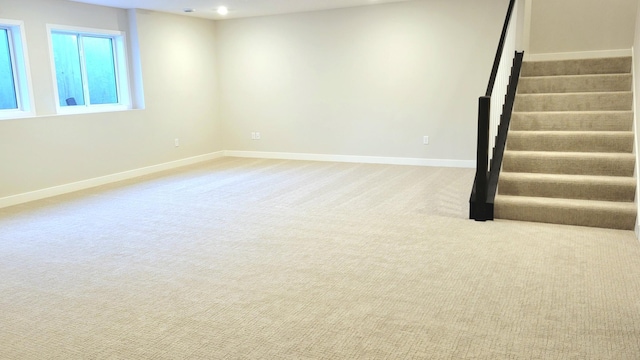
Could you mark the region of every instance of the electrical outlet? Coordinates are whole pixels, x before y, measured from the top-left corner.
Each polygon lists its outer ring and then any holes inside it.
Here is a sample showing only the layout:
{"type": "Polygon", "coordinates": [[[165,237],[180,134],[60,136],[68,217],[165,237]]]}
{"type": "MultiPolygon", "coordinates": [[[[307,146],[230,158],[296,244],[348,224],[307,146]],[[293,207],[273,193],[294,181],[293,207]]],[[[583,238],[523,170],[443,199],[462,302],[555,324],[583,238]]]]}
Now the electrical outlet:
{"type": "Polygon", "coordinates": [[[251,132],[251,138],[252,140],[256,140],[256,132],[251,132]]]}
{"type": "Polygon", "coordinates": [[[255,134],[255,138],[256,140],[260,140],[261,139],[261,135],[260,132],[256,132],[255,134]]]}
{"type": "Polygon", "coordinates": [[[175,147],[179,147],[180,143],[179,144],[179,140],[180,139],[176,138],[175,137],[174,142],[175,147]]]}
{"type": "Polygon", "coordinates": [[[424,145],[428,145],[429,143],[429,137],[427,136],[423,136],[423,143],[424,145]]]}

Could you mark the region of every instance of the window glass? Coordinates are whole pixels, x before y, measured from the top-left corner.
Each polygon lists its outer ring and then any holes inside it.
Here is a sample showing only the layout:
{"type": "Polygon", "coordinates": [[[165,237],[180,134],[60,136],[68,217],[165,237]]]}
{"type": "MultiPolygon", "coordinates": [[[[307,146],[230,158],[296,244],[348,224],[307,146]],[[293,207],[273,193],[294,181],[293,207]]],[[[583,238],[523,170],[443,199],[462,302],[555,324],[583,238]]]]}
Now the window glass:
{"type": "Polygon", "coordinates": [[[18,109],[18,105],[15,82],[14,69],[14,65],[12,61],[12,54],[9,39],[9,30],[0,28],[0,110],[14,109],[18,109]]]}
{"type": "Polygon", "coordinates": [[[80,62],[80,54],[78,44],[78,36],[74,34],[58,33],[52,33],[52,39],[53,51],[56,73],[59,101],[60,106],[65,106],[84,105],[84,95],[82,73],[80,62]]]}
{"type": "Polygon", "coordinates": [[[116,75],[113,47],[113,41],[111,38],[82,36],[82,45],[84,52],[84,56],[90,100],[90,104],[113,104],[118,103],[116,75]]]}

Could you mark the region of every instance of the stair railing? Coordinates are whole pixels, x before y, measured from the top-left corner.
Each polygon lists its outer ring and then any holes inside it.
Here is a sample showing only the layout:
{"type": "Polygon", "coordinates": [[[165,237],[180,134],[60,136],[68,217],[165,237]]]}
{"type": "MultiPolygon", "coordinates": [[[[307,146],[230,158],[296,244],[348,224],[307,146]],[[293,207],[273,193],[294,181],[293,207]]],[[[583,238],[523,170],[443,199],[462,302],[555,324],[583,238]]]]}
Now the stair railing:
{"type": "Polygon", "coordinates": [[[523,52],[516,52],[516,37],[518,30],[517,19],[513,16],[518,0],[510,0],[510,1],[485,95],[479,98],[478,113],[476,173],[470,200],[470,218],[479,221],[493,220],[494,201],[497,190],[497,184],[510,120],[514,102],[518,79],[523,57],[523,52]]]}

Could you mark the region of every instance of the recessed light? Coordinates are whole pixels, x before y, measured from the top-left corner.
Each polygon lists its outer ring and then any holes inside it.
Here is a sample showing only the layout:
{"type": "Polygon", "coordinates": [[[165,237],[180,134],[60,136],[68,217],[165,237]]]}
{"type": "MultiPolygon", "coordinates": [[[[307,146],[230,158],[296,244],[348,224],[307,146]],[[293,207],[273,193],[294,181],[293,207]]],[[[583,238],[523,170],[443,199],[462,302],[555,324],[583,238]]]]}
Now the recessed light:
{"type": "Polygon", "coordinates": [[[224,6],[220,6],[219,8],[218,6],[217,13],[220,15],[224,16],[228,14],[228,8],[224,6]]]}
{"type": "Polygon", "coordinates": [[[184,7],[183,12],[188,13],[192,13],[196,11],[195,9],[191,8],[185,8],[184,7]]]}

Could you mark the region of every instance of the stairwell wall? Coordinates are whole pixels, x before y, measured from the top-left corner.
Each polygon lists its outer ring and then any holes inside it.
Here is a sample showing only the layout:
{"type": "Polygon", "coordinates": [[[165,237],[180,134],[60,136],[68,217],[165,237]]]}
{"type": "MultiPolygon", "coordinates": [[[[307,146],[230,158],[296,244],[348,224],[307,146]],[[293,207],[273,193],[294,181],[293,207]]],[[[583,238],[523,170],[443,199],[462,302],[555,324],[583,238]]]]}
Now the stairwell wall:
{"type": "Polygon", "coordinates": [[[636,20],[637,0],[561,0],[532,0],[531,15],[530,46],[529,50],[530,54],[572,53],[605,51],[630,49],[634,43],[634,31],[636,20]]]}

